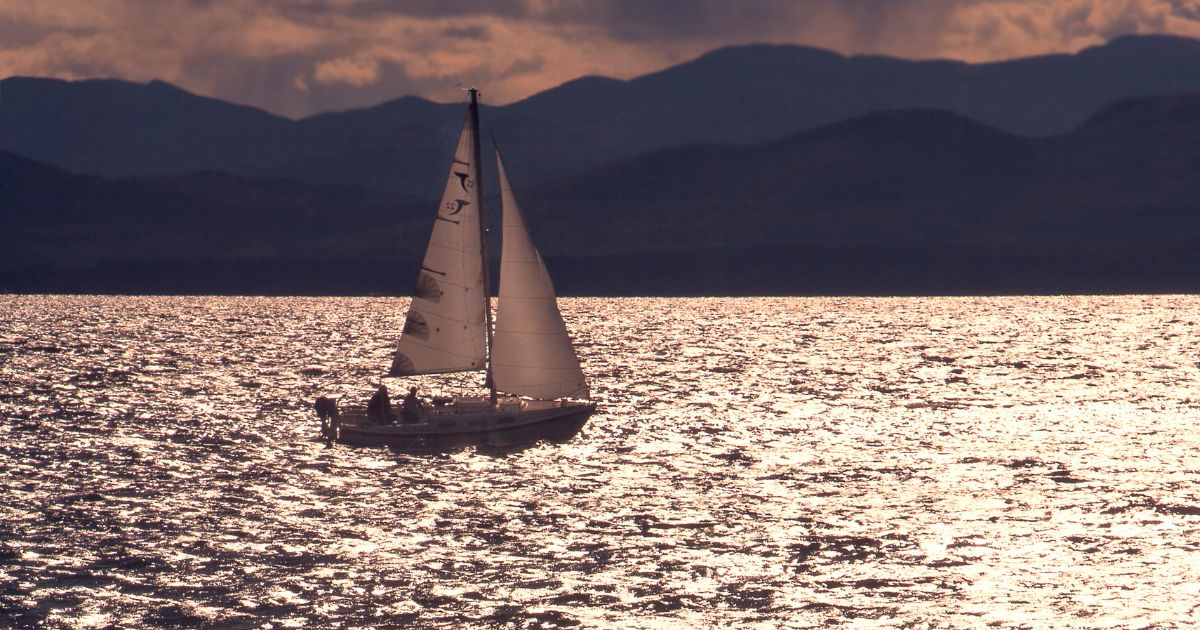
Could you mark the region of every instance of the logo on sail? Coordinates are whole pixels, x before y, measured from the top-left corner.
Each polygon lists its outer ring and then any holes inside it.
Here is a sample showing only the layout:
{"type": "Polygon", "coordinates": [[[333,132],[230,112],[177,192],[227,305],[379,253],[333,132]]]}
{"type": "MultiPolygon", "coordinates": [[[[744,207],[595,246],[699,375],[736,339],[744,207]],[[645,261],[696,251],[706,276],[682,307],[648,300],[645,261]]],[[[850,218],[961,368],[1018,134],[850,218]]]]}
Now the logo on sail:
{"type": "Polygon", "coordinates": [[[419,274],[418,280],[415,288],[414,297],[423,299],[434,302],[438,302],[444,293],[441,289],[440,285],[432,275],[423,272],[419,274]]]}
{"type": "Polygon", "coordinates": [[[423,315],[419,312],[410,308],[410,310],[403,329],[403,334],[412,336],[424,340],[429,339],[429,330],[427,322],[423,315]]]}
{"type": "Polygon", "coordinates": [[[449,216],[455,215],[461,212],[464,207],[470,205],[470,202],[465,200],[456,199],[445,203],[445,208],[450,211],[449,216]]]}
{"type": "Polygon", "coordinates": [[[464,191],[469,192],[473,186],[474,183],[473,180],[469,179],[469,173],[465,172],[459,172],[455,171],[454,175],[458,177],[460,181],[460,184],[464,191]]]}
{"type": "Polygon", "coordinates": [[[398,351],[394,355],[392,364],[389,372],[389,376],[404,376],[418,373],[413,363],[406,355],[398,351]]]}

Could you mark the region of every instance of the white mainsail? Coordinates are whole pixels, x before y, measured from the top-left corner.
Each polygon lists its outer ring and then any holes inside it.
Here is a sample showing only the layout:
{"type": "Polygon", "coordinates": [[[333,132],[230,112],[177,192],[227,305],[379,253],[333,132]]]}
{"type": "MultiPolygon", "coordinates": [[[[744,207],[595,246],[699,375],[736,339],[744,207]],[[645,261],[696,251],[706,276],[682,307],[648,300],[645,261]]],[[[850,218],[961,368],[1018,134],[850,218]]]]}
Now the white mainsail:
{"type": "Polygon", "coordinates": [[[510,187],[504,168],[497,153],[503,210],[503,230],[499,294],[492,350],[492,377],[497,390],[539,399],[554,399],[564,397],[589,398],[586,381],[557,305],[555,293],[547,270],[527,231],[525,223],[510,187]]]}
{"type": "Polygon", "coordinates": [[[485,368],[486,347],[487,305],[481,240],[478,166],[475,162],[477,138],[474,134],[471,111],[464,125],[424,259],[401,338],[388,375],[398,376],[477,370],[485,368]]]}

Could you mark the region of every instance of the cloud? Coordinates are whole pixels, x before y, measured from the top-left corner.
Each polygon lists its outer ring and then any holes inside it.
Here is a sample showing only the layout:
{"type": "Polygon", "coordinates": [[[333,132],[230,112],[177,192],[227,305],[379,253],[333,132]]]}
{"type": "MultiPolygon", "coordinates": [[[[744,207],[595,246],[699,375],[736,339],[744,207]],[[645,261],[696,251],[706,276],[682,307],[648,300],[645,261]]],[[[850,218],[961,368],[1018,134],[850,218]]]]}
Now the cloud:
{"type": "Polygon", "coordinates": [[[352,58],[339,58],[317,63],[314,69],[314,79],[323,84],[335,84],[340,83],[351,86],[360,87],[376,83],[380,80],[380,69],[378,60],[358,57],[352,58]]]}
{"type": "Polygon", "coordinates": [[[1084,47],[1101,44],[1118,36],[1133,34],[1164,33],[1200,37],[1200,3],[1195,0],[1035,0],[1031,1],[1004,0],[989,2],[974,2],[955,7],[948,15],[940,39],[940,55],[969,60],[982,61],[1051,52],[1074,51],[1084,47]]]}
{"type": "Polygon", "coordinates": [[[805,44],[847,53],[878,53],[917,58],[942,57],[983,61],[1054,52],[1071,52],[1125,34],[1159,32],[1200,37],[1200,0],[719,0],[56,0],[52,2],[0,0],[0,76],[19,74],[77,78],[110,76],[139,81],[159,78],[200,93],[298,116],[333,108],[365,106],[409,93],[442,100],[460,99],[459,82],[484,86],[490,102],[510,102],[584,74],[627,78],[655,71],[721,46],[755,42],[805,44]]]}

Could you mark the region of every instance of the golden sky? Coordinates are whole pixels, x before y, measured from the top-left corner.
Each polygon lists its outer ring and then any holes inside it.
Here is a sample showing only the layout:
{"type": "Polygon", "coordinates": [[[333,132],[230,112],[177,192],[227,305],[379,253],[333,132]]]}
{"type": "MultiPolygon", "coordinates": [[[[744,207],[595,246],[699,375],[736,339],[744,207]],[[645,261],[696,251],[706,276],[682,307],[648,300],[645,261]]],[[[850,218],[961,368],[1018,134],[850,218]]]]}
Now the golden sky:
{"type": "Polygon", "coordinates": [[[910,58],[945,58],[986,61],[1054,52],[1072,52],[1129,33],[1165,33],[1200,37],[1200,0],[213,0],[0,0],[0,75],[50,76],[70,79],[112,77],[138,81],[161,79],[195,92],[298,117],[325,110],[367,106],[411,93],[436,100],[460,100],[459,83],[481,85],[489,102],[505,104],[585,74],[629,78],[661,69],[722,46],[758,42],[813,45],[847,54],[878,53],[910,58]]]}

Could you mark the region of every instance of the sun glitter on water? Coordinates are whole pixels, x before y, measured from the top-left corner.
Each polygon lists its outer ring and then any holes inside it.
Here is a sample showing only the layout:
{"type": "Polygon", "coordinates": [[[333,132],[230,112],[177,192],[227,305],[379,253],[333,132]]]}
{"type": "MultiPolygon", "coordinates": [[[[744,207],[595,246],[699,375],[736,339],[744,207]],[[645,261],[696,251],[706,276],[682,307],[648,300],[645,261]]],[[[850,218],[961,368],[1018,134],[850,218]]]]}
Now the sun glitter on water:
{"type": "Polygon", "coordinates": [[[573,442],[500,456],[464,452],[417,457],[370,449],[324,448],[310,406],[318,392],[365,400],[392,351],[405,299],[0,297],[0,620],[13,625],[257,625],[520,624],[614,626],[754,624],[809,626],[831,621],[863,625],[1188,625],[1198,616],[1200,506],[1195,297],[849,299],[568,299],[561,302],[601,408],[573,442]]]}

